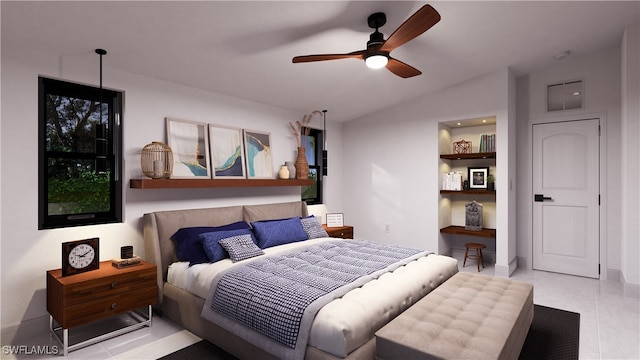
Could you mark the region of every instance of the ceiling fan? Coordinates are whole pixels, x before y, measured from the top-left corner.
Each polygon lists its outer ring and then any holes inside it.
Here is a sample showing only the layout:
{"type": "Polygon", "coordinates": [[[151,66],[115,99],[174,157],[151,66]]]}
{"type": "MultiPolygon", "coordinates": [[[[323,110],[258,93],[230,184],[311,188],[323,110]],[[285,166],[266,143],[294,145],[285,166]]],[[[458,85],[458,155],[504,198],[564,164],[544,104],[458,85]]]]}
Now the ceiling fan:
{"type": "Polygon", "coordinates": [[[351,58],[364,60],[367,65],[372,68],[380,68],[385,67],[393,73],[403,78],[407,78],[419,75],[422,72],[399,60],[395,59],[390,56],[390,52],[396,48],[419,36],[440,21],[441,17],[437,11],[429,5],[424,5],[401,25],[385,40],[382,33],[378,32],[378,28],[383,26],[386,22],[386,15],[381,12],[374,13],[368,17],[368,26],[376,30],[370,36],[366,50],[362,50],[344,54],[328,54],[297,56],[292,59],[293,63],[321,61],[351,58]]]}

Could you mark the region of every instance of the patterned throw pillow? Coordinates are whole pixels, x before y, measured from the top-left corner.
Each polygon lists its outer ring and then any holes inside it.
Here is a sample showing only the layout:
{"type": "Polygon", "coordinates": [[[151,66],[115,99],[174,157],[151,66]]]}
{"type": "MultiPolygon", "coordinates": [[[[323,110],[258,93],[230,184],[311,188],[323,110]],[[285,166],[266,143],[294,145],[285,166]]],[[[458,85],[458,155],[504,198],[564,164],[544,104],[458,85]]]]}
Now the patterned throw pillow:
{"type": "Polygon", "coordinates": [[[238,235],[219,240],[219,244],[228,252],[232,261],[235,262],[243,260],[264,254],[264,253],[253,241],[251,235],[238,235]]]}
{"type": "Polygon", "coordinates": [[[327,233],[323,227],[319,219],[312,215],[301,219],[302,224],[303,228],[309,239],[324,237],[328,237],[327,233]]]}
{"type": "Polygon", "coordinates": [[[222,239],[235,236],[246,235],[253,239],[254,237],[251,229],[239,229],[237,230],[221,231],[205,233],[200,235],[201,239],[201,245],[208,258],[209,262],[213,263],[229,257],[229,255],[219,242],[222,239]]]}

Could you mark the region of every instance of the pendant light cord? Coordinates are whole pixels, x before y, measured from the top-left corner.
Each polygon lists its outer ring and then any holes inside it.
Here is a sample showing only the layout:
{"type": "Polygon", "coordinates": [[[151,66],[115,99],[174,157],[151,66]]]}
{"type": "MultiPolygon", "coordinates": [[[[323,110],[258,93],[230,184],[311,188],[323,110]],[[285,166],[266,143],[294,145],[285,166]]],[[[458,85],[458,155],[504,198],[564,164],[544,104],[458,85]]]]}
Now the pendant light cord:
{"type": "Polygon", "coordinates": [[[102,57],[107,53],[106,50],[102,49],[96,49],[95,51],[100,57],[99,79],[99,89],[100,103],[99,107],[100,119],[100,124],[103,125],[102,107],[103,101],[103,84],[102,80],[103,76],[103,72],[102,57]]]}

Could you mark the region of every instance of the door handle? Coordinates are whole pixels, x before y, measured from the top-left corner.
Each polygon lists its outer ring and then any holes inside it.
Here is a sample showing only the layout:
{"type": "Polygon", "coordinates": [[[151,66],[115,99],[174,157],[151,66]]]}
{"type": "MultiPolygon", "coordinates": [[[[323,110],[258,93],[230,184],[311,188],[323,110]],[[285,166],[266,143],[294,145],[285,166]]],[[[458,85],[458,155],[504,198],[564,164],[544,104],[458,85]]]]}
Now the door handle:
{"type": "Polygon", "coordinates": [[[546,200],[554,200],[550,197],[545,197],[544,195],[540,194],[535,194],[534,197],[534,201],[538,202],[542,202],[546,200]]]}

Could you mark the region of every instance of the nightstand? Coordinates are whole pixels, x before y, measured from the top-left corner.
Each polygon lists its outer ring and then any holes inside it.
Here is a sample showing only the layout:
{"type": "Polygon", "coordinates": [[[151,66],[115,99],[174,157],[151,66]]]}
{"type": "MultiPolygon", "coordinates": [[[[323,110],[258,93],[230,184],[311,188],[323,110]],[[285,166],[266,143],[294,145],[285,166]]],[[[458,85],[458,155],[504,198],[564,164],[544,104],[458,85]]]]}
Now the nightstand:
{"type": "Polygon", "coordinates": [[[74,275],[63,277],[61,269],[47,271],[47,309],[50,315],[50,330],[63,346],[63,353],[66,357],[68,352],[146,326],[151,326],[152,316],[151,306],[157,303],[157,270],[155,265],[143,261],[140,265],[119,269],[111,265],[111,261],[100,262],[100,269],[74,275]],[[130,312],[137,322],[122,328],[73,345],[69,345],[69,329],[78,326],[126,312],[130,312]],[[146,311],[138,312],[140,308],[146,308],[146,311]]]}
{"type": "Polygon", "coordinates": [[[323,224],[323,227],[330,237],[333,237],[347,239],[353,239],[353,234],[354,230],[353,226],[331,227],[327,227],[326,224],[323,224]]]}

